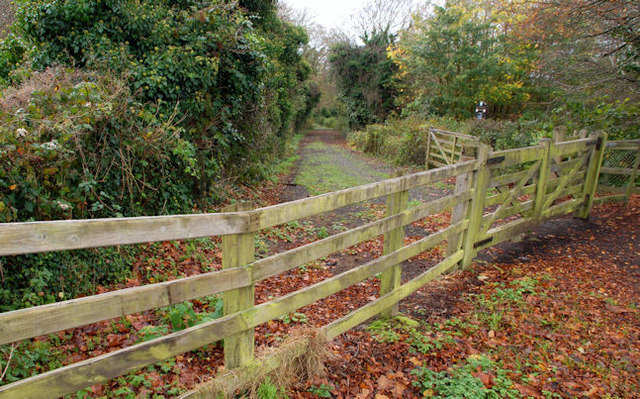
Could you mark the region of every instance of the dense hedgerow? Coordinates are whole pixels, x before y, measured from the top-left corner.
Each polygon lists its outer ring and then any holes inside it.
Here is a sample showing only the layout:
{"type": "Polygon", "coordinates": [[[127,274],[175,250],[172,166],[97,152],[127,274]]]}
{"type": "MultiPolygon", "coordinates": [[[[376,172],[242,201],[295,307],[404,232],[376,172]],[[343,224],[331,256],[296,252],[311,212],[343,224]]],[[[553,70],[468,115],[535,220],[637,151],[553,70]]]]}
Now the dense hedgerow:
{"type": "MultiPolygon", "coordinates": [[[[0,222],[5,222],[187,213],[208,208],[224,197],[219,180],[264,178],[292,135],[292,125],[302,126],[320,94],[304,82],[311,71],[299,48],[308,40],[305,30],[283,21],[276,14],[276,1],[120,0],[19,0],[16,5],[16,21],[10,34],[0,41],[0,151],[0,222]]],[[[114,248],[0,258],[0,311],[29,306],[91,293],[97,284],[110,284],[127,278],[133,251],[114,248]]]]}
{"type": "MultiPolygon", "coordinates": [[[[301,56],[298,48],[307,41],[306,31],[281,20],[276,15],[273,1],[257,5],[255,10],[242,8],[235,2],[216,0],[208,1],[186,0],[174,1],[154,0],[141,2],[137,0],[71,0],[60,2],[37,0],[24,0],[19,4],[14,29],[31,50],[25,58],[36,71],[54,65],[67,65],[82,69],[91,69],[124,77],[136,100],[144,104],[154,104],[156,119],[166,122],[173,115],[183,129],[182,137],[195,149],[196,171],[199,180],[194,195],[201,198],[210,195],[213,181],[223,176],[255,178],[264,176],[267,166],[290,135],[290,122],[296,119],[296,112],[305,110],[306,88],[303,83],[311,70],[301,56]]],[[[6,73],[0,69],[0,78],[16,81],[16,71],[6,73]]],[[[8,52],[0,56],[12,66],[15,57],[9,57],[8,52]]],[[[168,213],[177,209],[167,208],[168,213]]]]}
{"type": "MultiPolygon", "coordinates": [[[[191,212],[193,201],[192,193],[197,182],[195,151],[192,145],[181,137],[183,130],[169,121],[159,121],[152,110],[134,100],[126,83],[112,77],[51,67],[42,73],[34,73],[20,88],[4,90],[0,103],[0,218],[1,222],[101,217],[147,213],[162,213],[168,210],[191,212]]],[[[41,304],[92,292],[96,285],[121,281],[128,276],[133,252],[119,248],[72,251],[1,258],[0,311],[41,304]]]]}
{"type": "Polygon", "coordinates": [[[304,83],[311,69],[301,55],[300,46],[308,40],[305,30],[278,19],[274,1],[234,1],[160,0],[71,0],[58,2],[23,0],[18,3],[14,32],[0,43],[0,86],[23,84],[21,91],[25,92],[33,85],[32,72],[58,65],[71,67],[78,71],[98,71],[87,83],[77,80],[55,92],[37,89],[25,108],[5,105],[2,116],[3,130],[2,143],[5,174],[0,182],[3,220],[48,219],[185,212],[197,205],[202,209],[222,196],[214,187],[219,178],[262,178],[269,172],[269,166],[291,135],[291,124],[302,127],[318,97],[318,90],[304,83]],[[68,162],[63,166],[42,167],[48,174],[44,185],[27,192],[7,187],[27,187],[41,175],[27,172],[34,157],[45,163],[68,162]],[[60,155],[72,152],[85,155],[82,163],[75,154],[72,161],[60,155]],[[95,76],[118,76],[109,80],[96,81],[95,76]],[[50,126],[48,120],[55,118],[67,121],[50,126]],[[62,149],[46,147],[54,139],[62,149]],[[65,210],[52,205],[61,200],[65,210]],[[102,175],[90,174],[87,170],[102,171],[102,175]],[[113,177],[114,170],[120,170],[121,177],[113,177]],[[66,171],[53,173],[51,167],[66,171]],[[146,130],[155,130],[145,139],[146,130]],[[78,142],[77,137],[94,142],[78,142]],[[21,140],[30,145],[22,149],[21,140]]]}
{"type": "Polygon", "coordinates": [[[132,97],[127,85],[118,79],[57,68],[50,68],[44,72],[35,74],[18,89],[6,89],[0,102],[0,142],[2,142],[0,162],[0,220],[6,222],[17,221],[104,217],[141,214],[160,214],[170,211],[189,212],[193,206],[192,194],[198,181],[196,151],[193,145],[181,136],[185,132],[170,119],[162,120],[157,118],[157,110],[144,106],[132,97]]]}

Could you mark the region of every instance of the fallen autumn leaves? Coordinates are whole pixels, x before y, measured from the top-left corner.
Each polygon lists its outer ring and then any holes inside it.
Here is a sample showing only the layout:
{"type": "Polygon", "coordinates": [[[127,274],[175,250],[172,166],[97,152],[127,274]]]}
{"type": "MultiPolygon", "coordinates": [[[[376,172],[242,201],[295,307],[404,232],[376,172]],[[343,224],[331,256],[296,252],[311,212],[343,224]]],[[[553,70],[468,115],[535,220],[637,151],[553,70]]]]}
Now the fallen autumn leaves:
{"type": "MultiPolygon", "coordinates": [[[[430,284],[403,303],[402,310],[422,323],[411,328],[397,322],[364,330],[352,331],[335,340],[333,351],[341,355],[329,365],[329,377],[325,380],[308,383],[306,389],[321,384],[332,387],[331,393],[337,397],[415,397],[422,396],[467,397],[639,397],[640,390],[640,196],[634,196],[627,208],[620,204],[609,204],[595,207],[590,223],[567,217],[551,221],[520,243],[504,245],[486,252],[472,269],[430,284]],[[482,391],[472,391],[477,384],[483,385],[482,391]],[[423,367],[434,372],[420,372],[423,367]]],[[[313,397],[307,391],[297,390],[294,396],[313,397]]]]}
{"type": "MultiPolygon", "coordinates": [[[[638,371],[640,367],[640,292],[640,196],[634,196],[627,208],[617,203],[595,207],[591,223],[563,217],[549,222],[521,243],[503,245],[485,252],[471,270],[447,276],[428,285],[402,303],[401,310],[412,317],[375,323],[368,330],[361,328],[346,333],[330,345],[336,356],[329,361],[327,377],[299,382],[287,395],[294,397],[396,397],[451,396],[458,392],[505,397],[637,397],[640,393],[638,371]]],[[[149,397],[154,395],[175,396],[223,369],[221,345],[214,344],[89,389],[78,396],[149,397]]],[[[170,331],[162,312],[141,314],[71,330],[36,340],[52,347],[52,358],[38,364],[42,371],[134,344],[149,335],[170,331]]],[[[260,326],[255,333],[258,346],[278,345],[291,329],[301,325],[320,326],[376,298],[378,289],[377,279],[370,279],[289,315],[260,326]]],[[[144,262],[137,265],[136,276],[129,285],[145,283],[164,273],[173,278],[219,267],[220,254],[215,241],[196,251],[186,248],[184,243],[157,243],[144,262]]],[[[329,277],[335,263],[345,264],[356,258],[379,256],[383,247],[378,239],[345,251],[341,255],[268,279],[255,288],[258,303],[291,292],[329,277]]],[[[265,238],[283,241],[288,248],[313,240],[320,224],[290,226],[265,238]]],[[[404,265],[408,273],[441,256],[441,249],[437,249],[404,265]]],[[[215,299],[193,301],[193,309],[200,313],[213,311],[215,299]]],[[[436,218],[418,227],[439,226],[444,218],[436,218]]]]}

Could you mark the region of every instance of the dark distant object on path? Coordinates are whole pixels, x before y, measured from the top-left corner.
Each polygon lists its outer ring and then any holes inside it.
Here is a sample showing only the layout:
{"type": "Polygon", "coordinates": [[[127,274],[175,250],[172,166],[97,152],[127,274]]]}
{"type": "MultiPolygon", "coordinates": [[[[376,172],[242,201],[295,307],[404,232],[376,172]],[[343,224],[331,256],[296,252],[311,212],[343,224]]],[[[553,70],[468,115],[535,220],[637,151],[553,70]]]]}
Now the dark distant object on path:
{"type": "Polygon", "coordinates": [[[486,119],[487,117],[487,112],[488,108],[487,104],[483,101],[479,101],[476,105],[475,114],[476,112],[476,118],[479,119],[486,119]]]}

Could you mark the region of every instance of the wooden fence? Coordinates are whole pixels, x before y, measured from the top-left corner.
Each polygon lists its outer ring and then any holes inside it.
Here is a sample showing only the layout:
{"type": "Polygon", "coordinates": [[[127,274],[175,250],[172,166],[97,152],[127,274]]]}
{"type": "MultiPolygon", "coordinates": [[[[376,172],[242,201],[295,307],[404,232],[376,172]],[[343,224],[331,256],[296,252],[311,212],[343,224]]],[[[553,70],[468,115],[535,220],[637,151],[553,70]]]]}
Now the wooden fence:
{"type": "Polygon", "coordinates": [[[625,140],[623,141],[613,141],[607,142],[598,187],[598,191],[602,194],[595,200],[599,202],[620,201],[628,202],[632,193],[640,193],[640,140],[625,140]]]}
{"type": "MultiPolygon", "coordinates": [[[[632,193],[640,193],[640,140],[607,141],[597,188],[598,195],[595,199],[596,203],[620,201],[628,202],[632,193]]],[[[456,163],[475,155],[481,143],[476,137],[464,134],[429,128],[425,165],[429,167],[439,167],[456,163]]],[[[586,131],[575,132],[574,136],[566,137],[565,131],[554,131],[554,142],[566,142],[586,139],[586,131]]]]}
{"type": "Polygon", "coordinates": [[[2,224],[0,230],[0,256],[223,235],[223,270],[195,276],[0,314],[0,345],[220,293],[224,294],[225,314],[222,318],[207,322],[142,343],[47,372],[0,387],[0,397],[48,398],[62,396],[223,339],[226,369],[241,368],[251,363],[254,357],[254,329],[261,324],[290,313],[376,275],[380,275],[380,294],[378,299],[323,327],[328,337],[334,337],[375,316],[394,314],[398,302],[441,274],[458,267],[467,267],[478,251],[532,228],[544,219],[574,212],[586,218],[592,205],[605,142],[604,135],[565,143],[544,142],[537,146],[493,153],[487,146],[478,145],[475,159],[366,185],[255,210],[236,206],[218,214],[211,214],[2,224]],[[386,197],[387,217],[294,249],[254,261],[254,234],[261,230],[380,197],[386,197]],[[384,234],[384,255],[345,272],[290,294],[255,305],[253,287],[256,282],[371,239],[384,234]],[[446,257],[433,267],[404,284],[400,282],[401,263],[445,241],[447,245],[446,257]],[[405,226],[449,208],[453,209],[449,226],[408,245],[403,242],[405,226]],[[408,191],[455,177],[456,187],[454,194],[408,209],[408,191]]]}
{"type": "Polygon", "coordinates": [[[465,156],[475,156],[475,148],[479,147],[481,143],[476,137],[469,135],[441,130],[433,128],[429,128],[427,138],[427,147],[426,151],[425,164],[428,168],[433,167],[437,168],[457,163],[464,159],[465,156]]]}

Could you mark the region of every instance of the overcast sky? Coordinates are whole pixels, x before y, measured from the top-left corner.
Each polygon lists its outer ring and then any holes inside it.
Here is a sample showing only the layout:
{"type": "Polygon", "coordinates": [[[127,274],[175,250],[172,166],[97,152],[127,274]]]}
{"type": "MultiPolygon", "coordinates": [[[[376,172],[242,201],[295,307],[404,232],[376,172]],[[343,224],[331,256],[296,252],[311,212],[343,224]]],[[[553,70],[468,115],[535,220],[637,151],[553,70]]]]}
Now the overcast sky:
{"type": "MultiPolygon", "coordinates": [[[[351,18],[354,14],[358,14],[372,0],[280,0],[291,8],[299,10],[306,10],[306,15],[308,19],[330,30],[335,27],[344,32],[351,31],[354,25],[351,18]]],[[[408,0],[416,7],[426,7],[430,4],[442,4],[445,0],[408,0]]]]}
{"type": "Polygon", "coordinates": [[[349,16],[362,7],[366,2],[362,0],[282,0],[288,5],[293,8],[300,9],[308,9],[310,17],[317,23],[327,28],[339,27],[347,21],[349,16]]]}

